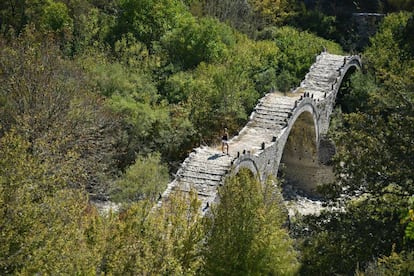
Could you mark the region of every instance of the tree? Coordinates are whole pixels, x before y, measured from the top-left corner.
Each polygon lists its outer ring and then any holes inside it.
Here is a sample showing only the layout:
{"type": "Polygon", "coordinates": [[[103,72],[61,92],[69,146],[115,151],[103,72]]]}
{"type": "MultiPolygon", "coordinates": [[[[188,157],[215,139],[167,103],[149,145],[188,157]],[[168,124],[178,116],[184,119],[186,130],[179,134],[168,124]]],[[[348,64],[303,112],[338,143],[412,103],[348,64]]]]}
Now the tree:
{"type": "Polygon", "coordinates": [[[259,27],[261,29],[265,27],[270,26],[281,25],[289,19],[287,18],[294,16],[296,12],[297,8],[296,1],[288,0],[250,0],[251,4],[256,16],[260,18],[259,20],[261,21],[259,27]]]}
{"type": "Polygon", "coordinates": [[[204,14],[208,16],[214,17],[223,22],[228,24],[235,29],[243,33],[253,36],[255,32],[256,28],[256,24],[254,20],[254,14],[251,6],[248,1],[242,0],[233,1],[227,0],[223,1],[217,0],[200,0],[202,8],[204,14]]]}
{"type": "Polygon", "coordinates": [[[211,18],[200,18],[198,21],[190,20],[184,26],[175,29],[165,35],[162,39],[163,46],[168,53],[171,61],[184,69],[192,69],[202,62],[211,63],[219,62],[224,59],[235,43],[236,37],[230,27],[211,18]]]}
{"type": "Polygon", "coordinates": [[[409,26],[409,19],[413,13],[401,12],[399,13],[391,14],[385,18],[382,24],[380,25],[379,30],[375,36],[371,38],[371,46],[365,51],[364,55],[366,58],[366,65],[370,70],[374,70],[377,77],[382,81],[393,81],[395,77],[404,77],[409,79],[411,75],[402,73],[411,69],[413,63],[409,43],[410,37],[406,35],[405,31],[409,26]]]}
{"type": "Polygon", "coordinates": [[[145,200],[133,204],[117,217],[110,218],[103,257],[101,271],[106,274],[129,274],[140,275],[145,274],[194,275],[201,267],[202,261],[200,252],[204,235],[203,229],[200,223],[199,203],[194,193],[188,197],[181,194],[175,194],[170,197],[168,202],[164,202],[161,207],[154,209],[153,202],[145,200]]]}
{"type": "Polygon", "coordinates": [[[104,196],[107,191],[107,177],[114,173],[115,149],[119,135],[119,120],[105,105],[104,99],[89,89],[81,71],[70,62],[61,58],[61,52],[53,42],[48,40],[39,43],[35,34],[29,32],[9,44],[1,39],[0,66],[2,72],[0,88],[0,122],[3,127],[3,132],[13,128],[29,141],[31,153],[41,160],[48,163],[50,172],[66,178],[66,183],[72,187],[86,187],[91,193],[97,196],[104,196]]]}
{"type": "Polygon", "coordinates": [[[201,64],[192,75],[192,78],[176,84],[183,84],[179,93],[188,97],[187,101],[184,105],[189,114],[190,120],[204,140],[210,142],[214,140],[225,124],[231,132],[238,130],[241,125],[245,122],[258,97],[258,93],[254,89],[254,85],[252,81],[248,79],[246,72],[239,72],[240,68],[235,68],[230,65],[213,65],[201,64]]]}
{"type": "Polygon", "coordinates": [[[103,96],[107,97],[106,104],[121,120],[122,136],[116,147],[118,153],[116,157],[118,168],[123,171],[134,162],[138,156],[145,156],[153,152],[159,152],[163,161],[171,167],[175,167],[177,163],[184,159],[188,151],[193,147],[195,140],[193,136],[194,128],[188,117],[188,111],[184,109],[182,105],[174,102],[169,103],[162,96],[158,90],[154,74],[149,73],[157,69],[155,65],[157,57],[150,55],[146,47],[127,34],[115,44],[115,55],[119,61],[113,61],[103,53],[96,52],[92,55],[83,56],[79,58],[79,64],[86,69],[90,86],[95,87],[103,96]]]}
{"type": "Polygon", "coordinates": [[[46,0],[12,0],[10,1],[3,1],[0,4],[0,11],[2,20],[0,22],[0,26],[3,33],[6,34],[10,29],[14,31],[18,35],[23,31],[27,24],[32,24],[39,27],[43,13],[48,1],[46,0]]]}
{"type": "Polygon", "coordinates": [[[342,51],[339,45],[330,41],[318,37],[307,32],[303,32],[287,26],[286,27],[278,28],[271,27],[263,30],[259,35],[260,39],[272,40],[280,50],[280,53],[278,57],[278,67],[276,71],[276,86],[282,90],[286,90],[285,87],[289,86],[293,88],[297,87],[308,71],[310,66],[315,62],[315,56],[321,53],[321,51],[325,48],[331,53],[341,53],[342,51]],[[303,47],[303,45],[307,45],[307,47],[303,47]]]}
{"type": "Polygon", "coordinates": [[[386,3],[392,7],[395,11],[402,11],[400,10],[412,11],[414,7],[414,1],[410,0],[387,0],[386,3]]]}
{"type": "Polygon", "coordinates": [[[97,215],[89,205],[87,198],[82,190],[68,189],[64,179],[57,175],[50,174],[47,163],[43,162],[30,154],[30,144],[12,128],[0,138],[0,225],[2,232],[0,239],[0,274],[89,274],[94,272],[98,266],[99,258],[99,243],[94,242],[93,237],[97,236],[96,229],[90,227],[95,223],[100,224],[97,215]]]}
{"type": "Polygon", "coordinates": [[[137,158],[134,164],[128,167],[125,173],[121,178],[117,180],[113,186],[112,197],[115,201],[128,203],[144,199],[156,200],[158,199],[158,195],[164,191],[169,180],[168,169],[166,166],[161,164],[160,155],[158,154],[150,154],[147,158],[139,157],[137,158]]]}
{"type": "Polygon", "coordinates": [[[122,35],[128,33],[132,33],[137,39],[145,44],[148,48],[152,48],[152,43],[160,40],[165,33],[175,28],[179,27],[182,21],[191,16],[184,3],[179,0],[163,0],[159,1],[151,0],[122,0],[119,7],[122,12],[120,13],[113,31],[114,41],[122,35]]]}
{"type": "MultiPolygon", "coordinates": [[[[414,64],[410,58],[406,59],[409,54],[397,45],[402,43],[399,28],[402,19],[407,17],[402,14],[389,16],[384,22],[380,32],[372,39],[372,46],[366,50],[366,55],[368,68],[377,80],[377,88],[373,87],[371,82],[371,91],[362,93],[369,96],[368,105],[362,104],[360,111],[345,116],[345,128],[337,133],[338,154],[336,167],[338,175],[345,175],[350,176],[340,181],[340,185],[346,188],[347,193],[354,194],[365,192],[375,195],[381,195],[389,191],[385,189],[391,185],[395,185],[403,192],[412,193],[411,183],[414,176],[409,164],[413,163],[412,156],[413,151],[412,142],[413,132],[411,126],[414,119],[412,94],[410,90],[413,86],[414,80],[409,72],[414,71],[414,64]]],[[[370,81],[353,82],[356,91],[365,89],[370,81]]]]}
{"type": "Polygon", "coordinates": [[[404,205],[399,196],[391,193],[380,198],[367,195],[349,202],[341,207],[343,211],[334,210],[325,212],[318,216],[309,216],[299,219],[292,228],[293,236],[297,239],[301,256],[301,274],[309,275],[353,274],[357,268],[364,269],[375,259],[381,256],[388,256],[394,249],[399,252],[405,247],[403,240],[404,227],[400,223],[400,212],[404,205]]]}
{"type": "Polygon", "coordinates": [[[218,206],[213,208],[211,214],[207,216],[207,246],[204,254],[206,259],[205,270],[206,275],[238,275],[242,274],[249,275],[292,275],[297,271],[298,267],[297,255],[293,248],[286,229],[282,226],[286,220],[286,214],[281,210],[280,201],[281,196],[273,181],[269,180],[263,185],[247,170],[242,169],[237,175],[229,178],[219,191],[220,202],[218,206]]]}
{"type": "Polygon", "coordinates": [[[313,33],[317,35],[326,39],[333,37],[336,31],[336,20],[335,16],[330,16],[317,9],[307,8],[304,4],[300,7],[299,11],[288,20],[290,26],[294,26],[299,29],[313,33]]]}
{"type": "Polygon", "coordinates": [[[66,28],[71,29],[73,24],[72,20],[69,15],[67,6],[63,2],[58,2],[48,1],[47,5],[44,10],[44,13],[41,20],[41,25],[45,30],[56,31],[62,31],[66,28]]]}
{"type": "Polygon", "coordinates": [[[391,255],[382,257],[377,260],[373,261],[364,271],[357,270],[356,275],[365,276],[388,275],[411,275],[414,271],[414,259],[413,252],[405,252],[397,253],[393,251],[391,255]]]}

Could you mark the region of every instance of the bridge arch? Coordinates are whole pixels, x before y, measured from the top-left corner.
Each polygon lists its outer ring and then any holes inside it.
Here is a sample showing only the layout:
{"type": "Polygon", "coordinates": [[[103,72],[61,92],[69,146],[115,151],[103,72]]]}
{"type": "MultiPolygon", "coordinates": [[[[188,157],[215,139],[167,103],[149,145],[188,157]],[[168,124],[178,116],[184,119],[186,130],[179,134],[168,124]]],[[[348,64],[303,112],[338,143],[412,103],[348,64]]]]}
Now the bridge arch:
{"type": "Polygon", "coordinates": [[[335,92],[331,95],[335,98],[336,98],[340,88],[342,85],[345,79],[351,74],[357,70],[363,69],[362,68],[361,58],[358,56],[352,56],[350,57],[344,57],[344,63],[343,67],[339,69],[339,75],[334,82],[333,87],[335,92]]]}
{"type": "MultiPolygon", "coordinates": [[[[328,88],[332,91],[329,93],[325,93],[325,99],[317,104],[318,105],[318,109],[322,111],[319,117],[319,132],[321,137],[327,134],[329,128],[331,115],[334,109],[337,100],[337,96],[343,83],[347,76],[353,72],[362,68],[362,62],[360,56],[347,56],[343,57],[342,66],[337,69],[337,75],[330,83],[330,87],[328,88]]],[[[306,82],[304,85],[302,84],[306,89],[308,84],[306,82]]]]}
{"type": "Polygon", "coordinates": [[[232,175],[236,175],[242,168],[247,169],[261,181],[263,180],[263,176],[260,172],[257,162],[251,154],[252,153],[246,153],[242,156],[233,164],[234,166],[231,172],[232,175]]]}
{"type": "Polygon", "coordinates": [[[339,85],[335,91],[335,101],[333,105],[332,106],[334,110],[337,106],[340,106],[342,111],[342,112],[347,113],[352,112],[353,109],[352,104],[350,107],[348,102],[345,104],[344,100],[346,99],[346,94],[350,93],[349,88],[350,78],[352,74],[356,71],[361,69],[361,67],[360,60],[356,59],[349,64],[344,68],[343,73],[339,82],[339,85]]]}
{"type": "Polygon", "coordinates": [[[319,165],[318,158],[319,137],[318,120],[319,113],[313,100],[308,98],[299,105],[289,122],[288,126],[282,136],[280,137],[278,151],[282,153],[277,156],[278,169],[277,174],[282,175],[287,182],[295,187],[308,193],[314,193],[317,183],[317,179],[315,179],[315,174],[319,165]]]}

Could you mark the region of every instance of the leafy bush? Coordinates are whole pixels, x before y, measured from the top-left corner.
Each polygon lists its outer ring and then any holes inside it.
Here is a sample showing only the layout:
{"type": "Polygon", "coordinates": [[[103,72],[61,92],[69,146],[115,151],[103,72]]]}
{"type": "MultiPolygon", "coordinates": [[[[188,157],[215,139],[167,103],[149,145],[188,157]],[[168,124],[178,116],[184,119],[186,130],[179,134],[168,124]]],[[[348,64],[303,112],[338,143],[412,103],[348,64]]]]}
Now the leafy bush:
{"type": "Polygon", "coordinates": [[[162,39],[163,46],[168,53],[172,62],[177,64],[185,70],[193,68],[202,62],[212,63],[217,62],[225,58],[230,49],[235,45],[235,37],[231,28],[226,25],[211,18],[201,18],[196,21],[194,20],[189,20],[184,26],[175,29],[165,35],[162,39]]]}
{"type": "Polygon", "coordinates": [[[120,11],[122,11],[117,18],[117,22],[112,34],[114,42],[124,34],[132,33],[137,39],[145,44],[148,48],[152,48],[152,43],[159,41],[164,34],[173,29],[180,27],[181,23],[191,16],[184,3],[179,0],[122,0],[120,3],[120,11]]]}
{"type": "Polygon", "coordinates": [[[63,31],[64,28],[71,28],[73,23],[71,17],[70,19],[68,8],[64,3],[60,2],[47,1],[47,5],[44,9],[44,13],[41,21],[42,25],[46,30],[59,31],[63,31]]]}
{"type": "Polygon", "coordinates": [[[122,202],[129,203],[144,199],[156,200],[161,192],[164,191],[169,180],[168,168],[164,165],[161,164],[160,154],[151,154],[147,157],[138,157],[133,165],[129,166],[123,176],[116,181],[112,191],[112,198],[117,202],[122,202]]]}
{"type": "Polygon", "coordinates": [[[108,187],[107,178],[114,172],[115,150],[114,146],[118,141],[120,128],[119,121],[105,105],[102,97],[92,92],[92,89],[83,77],[83,71],[69,61],[61,58],[61,52],[51,39],[39,43],[35,40],[38,38],[29,31],[18,39],[9,44],[0,39],[0,70],[5,73],[0,76],[1,81],[0,86],[0,123],[5,131],[14,128],[21,135],[31,143],[31,153],[50,165],[49,170],[51,174],[65,175],[68,184],[72,187],[86,187],[90,193],[99,196],[104,196],[108,187]]]}
{"type": "Polygon", "coordinates": [[[322,52],[324,48],[331,53],[341,53],[342,51],[339,45],[335,43],[318,37],[307,32],[301,32],[291,27],[286,27],[278,28],[274,27],[263,30],[259,37],[273,40],[276,45],[280,50],[280,54],[278,58],[278,67],[276,73],[278,75],[282,74],[286,75],[287,80],[280,79],[279,84],[286,89],[286,85],[291,85],[291,88],[297,87],[308,71],[310,66],[315,62],[315,57],[322,52]]]}

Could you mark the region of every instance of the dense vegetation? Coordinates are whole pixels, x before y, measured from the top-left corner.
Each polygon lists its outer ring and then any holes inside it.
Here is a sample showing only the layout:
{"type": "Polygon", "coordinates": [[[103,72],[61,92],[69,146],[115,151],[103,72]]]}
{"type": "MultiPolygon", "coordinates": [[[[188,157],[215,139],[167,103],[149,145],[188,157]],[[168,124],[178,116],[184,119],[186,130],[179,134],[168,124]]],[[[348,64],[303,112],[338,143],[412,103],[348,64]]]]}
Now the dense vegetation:
{"type": "Polygon", "coordinates": [[[414,33],[413,1],[300,1],[124,0],[114,1],[92,0],[9,0],[0,3],[0,274],[189,274],[322,275],[362,273],[367,275],[396,274],[406,275],[414,271],[412,244],[414,233],[413,173],[414,33]],[[353,76],[336,111],[335,122],[330,134],[337,146],[335,170],[338,180],[322,188],[331,205],[342,204],[341,212],[326,212],[317,217],[298,217],[291,225],[290,237],[285,224],[286,214],[274,181],[270,178],[263,186],[246,171],[228,179],[220,192],[222,201],[207,218],[199,219],[199,205],[195,196],[185,198],[178,195],[158,209],[153,209],[154,203],[169,181],[170,175],[193,147],[203,143],[216,143],[219,131],[225,125],[233,135],[244,125],[257,100],[271,89],[288,91],[298,85],[319,52],[324,48],[333,53],[343,53],[339,42],[346,50],[357,49],[363,51],[364,71],[353,76]],[[389,12],[366,47],[354,44],[351,12],[389,12]],[[114,200],[122,206],[117,213],[99,214],[90,200],[114,200]]]}

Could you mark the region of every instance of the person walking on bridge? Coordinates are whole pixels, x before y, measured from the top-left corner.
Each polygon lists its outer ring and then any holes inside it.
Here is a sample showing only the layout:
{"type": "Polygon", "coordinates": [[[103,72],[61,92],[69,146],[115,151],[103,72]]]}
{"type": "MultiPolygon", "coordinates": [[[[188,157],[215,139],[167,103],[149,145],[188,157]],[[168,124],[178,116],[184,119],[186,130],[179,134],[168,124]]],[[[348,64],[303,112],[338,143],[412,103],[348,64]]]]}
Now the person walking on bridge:
{"type": "Polygon", "coordinates": [[[224,150],[224,146],[226,146],[227,154],[228,156],[229,152],[229,146],[228,142],[229,136],[227,128],[224,128],[224,131],[222,137],[222,151],[223,155],[225,153],[224,150]]]}

